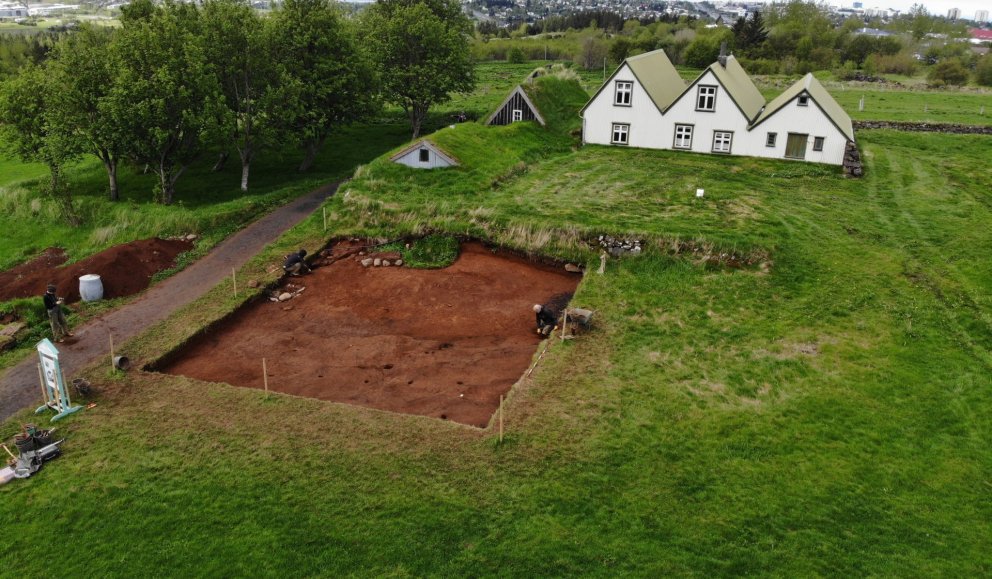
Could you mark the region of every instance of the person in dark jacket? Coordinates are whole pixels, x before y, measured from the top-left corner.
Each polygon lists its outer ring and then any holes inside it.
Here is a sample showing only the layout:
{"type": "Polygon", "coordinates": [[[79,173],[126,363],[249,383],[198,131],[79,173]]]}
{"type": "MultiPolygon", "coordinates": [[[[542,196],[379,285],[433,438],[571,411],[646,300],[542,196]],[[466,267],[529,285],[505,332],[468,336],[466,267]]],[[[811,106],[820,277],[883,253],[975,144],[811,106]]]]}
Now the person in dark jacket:
{"type": "Polygon", "coordinates": [[[548,336],[557,326],[557,315],[549,308],[536,303],[533,307],[536,317],[537,333],[543,336],[548,336]]]}
{"type": "Polygon", "coordinates": [[[287,256],[283,266],[284,271],[288,274],[293,275],[299,275],[311,272],[305,260],[307,253],[305,249],[300,249],[298,252],[290,254],[287,256]]]}
{"type": "Polygon", "coordinates": [[[66,336],[74,336],[69,330],[62,306],[64,299],[56,296],[56,286],[53,284],[49,284],[43,298],[44,305],[48,314],[52,330],[54,340],[59,343],[63,342],[66,336]]]}

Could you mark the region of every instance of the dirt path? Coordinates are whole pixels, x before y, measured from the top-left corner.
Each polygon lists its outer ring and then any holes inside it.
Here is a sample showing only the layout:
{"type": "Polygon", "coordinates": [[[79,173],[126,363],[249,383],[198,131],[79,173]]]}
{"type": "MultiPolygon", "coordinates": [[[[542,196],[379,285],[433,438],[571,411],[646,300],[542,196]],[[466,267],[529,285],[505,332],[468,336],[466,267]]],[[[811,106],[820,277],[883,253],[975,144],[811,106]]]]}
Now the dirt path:
{"type": "MultiPolygon", "coordinates": [[[[67,381],[73,371],[83,368],[98,357],[107,355],[108,331],[113,333],[115,342],[120,343],[135,336],[153,324],[164,319],[177,309],[195,300],[229,275],[232,268],[241,266],[284,232],[304,219],[338,188],[336,183],[314,190],[265,216],[216,246],[207,256],[179,273],[156,285],[135,301],[74,329],[75,337],[60,346],[61,358],[67,381]]],[[[22,408],[34,404],[40,404],[40,390],[36,367],[36,356],[32,356],[0,375],[0,420],[4,420],[22,408]]]]}

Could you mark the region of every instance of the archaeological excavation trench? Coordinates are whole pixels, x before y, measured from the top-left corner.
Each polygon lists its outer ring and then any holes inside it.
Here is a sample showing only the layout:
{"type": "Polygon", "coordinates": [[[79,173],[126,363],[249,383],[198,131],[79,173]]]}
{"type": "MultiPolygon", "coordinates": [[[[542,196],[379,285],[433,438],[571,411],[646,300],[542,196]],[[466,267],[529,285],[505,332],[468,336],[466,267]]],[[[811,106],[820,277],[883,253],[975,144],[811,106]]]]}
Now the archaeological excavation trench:
{"type": "Polygon", "coordinates": [[[157,369],[162,372],[243,387],[263,389],[262,358],[266,359],[269,389],[289,394],[370,407],[395,412],[423,415],[480,427],[487,425],[500,400],[527,368],[541,339],[534,332],[533,303],[564,302],[575,290],[582,276],[505,253],[497,253],[479,243],[464,243],[456,263],[442,270],[425,270],[402,267],[362,267],[357,256],[339,260],[304,277],[286,280],[307,289],[289,302],[254,301],[198,336],[157,369]]]}

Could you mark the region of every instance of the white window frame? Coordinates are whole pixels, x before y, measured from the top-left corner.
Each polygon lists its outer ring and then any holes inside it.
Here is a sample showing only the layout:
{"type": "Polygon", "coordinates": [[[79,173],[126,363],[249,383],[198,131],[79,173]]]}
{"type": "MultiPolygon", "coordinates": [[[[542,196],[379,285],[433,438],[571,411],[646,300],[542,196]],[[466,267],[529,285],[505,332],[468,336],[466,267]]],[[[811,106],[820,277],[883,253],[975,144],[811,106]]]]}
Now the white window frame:
{"type": "Polygon", "coordinates": [[[766,147],[775,147],[777,142],[777,132],[768,132],[766,139],[766,147]]]}
{"type": "Polygon", "coordinates": [[[814,137],[812,151],[824,151],[825,137],[814,137]]]}
{"type": "Polygon", "coordinates": [[[717,93],[717,86],[713,85],[699,85],[697,88],[697,94],[696,111],[711,112],[715,111],[715,104],[717,93]]]}
{"type": "Polygon", "coordinates": [[[801,106],[804,107],[808,106],[809,96],[804,94],[798,97],[797,102],[797,106],[801,106]]]}
{"type": "Polygon", "coordinates": [[[681,149],[690,150],[692,147],[692,142],[694,130],[694,125],[688,124],[676,124],[673,145],[673,149],[681,149]],[[680,145],[680,141],[685,142],[685,145],[680,145]]]}
{"type": "Polygon", "coordinates": [[[631,106],[633,85],[633,82],[629,81],[616,81],[615,86],[615,91],[614,106],[631,106]]]}
{"type": "Polygon", "coordinates": [[[522,109],[513,109],[511,115],[511,122],[521,122],[523,119],[523,113],[522,109]]]}
{"type": "Polygon", "coordinates": [[[726,154],[730,154],[732,150],[733,132],[731,131],[722,131],[714,130],[713,134],[712,151],[713,153],[726,154]]]}
{"type": "Polygon", "coordinates": [[[629,139],[630,123],[613,123],[611,134],[611,144],[625,145],[629,145],[629,139]]]}

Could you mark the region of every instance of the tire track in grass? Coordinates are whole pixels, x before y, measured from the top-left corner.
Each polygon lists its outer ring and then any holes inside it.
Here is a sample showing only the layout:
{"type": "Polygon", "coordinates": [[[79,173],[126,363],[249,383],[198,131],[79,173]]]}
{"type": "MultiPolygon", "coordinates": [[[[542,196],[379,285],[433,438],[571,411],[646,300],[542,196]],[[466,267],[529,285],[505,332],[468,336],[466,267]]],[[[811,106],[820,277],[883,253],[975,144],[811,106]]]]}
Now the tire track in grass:
{"type": "Polygon", "coordinates": [[[903,275],[915,286],[925,290],[933,296],[943,313],[949,329],[959,342],[988,368],[992,369],[992,358],[988,351],[992,344],[992,324],[987,313],[982,310],[974,299],[967,282],[962,283],[962,278],[967,279],[959,270],[945,260],[929,241],[926,231],[912,211],[910,195],[923,190],[930,184],[940,181],[940,175],[934,175],[935,165],[926,165],[913,161],[906,147],[890,147],[886,150],[879,148],[872,151],[872,171],[882,170],[887,177],[873,180],[880,186],[869,188],[870,198],[877,207],[876,216],[886,224],[892,239],[906,255],[903,275]],[[976,332],[960,318],[966,312],[982,323],[976,332]],[[946,274],[942,277],[935,269],[938,262],[945,267],[946,274]],[[951,288],[943,287],[939,280],[950,282],[951,288]]]}

